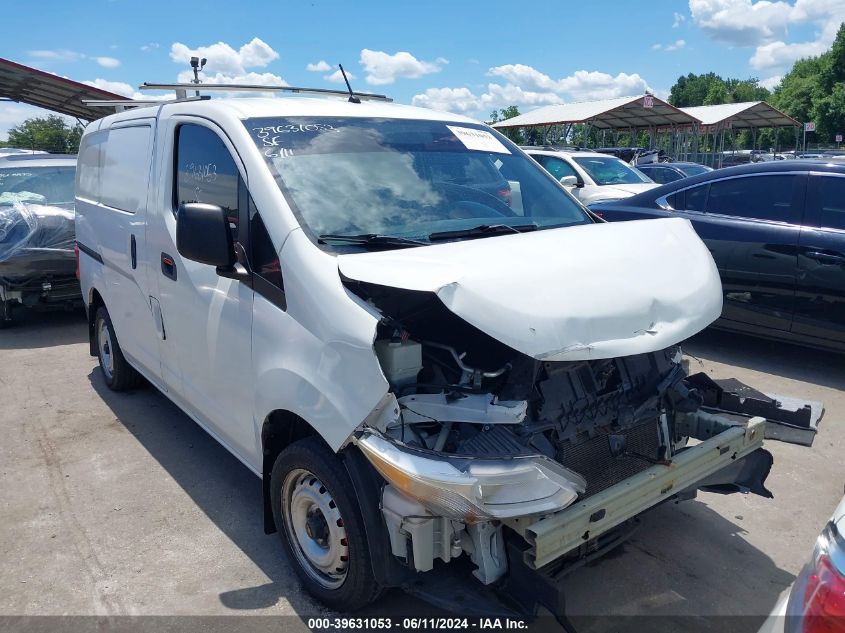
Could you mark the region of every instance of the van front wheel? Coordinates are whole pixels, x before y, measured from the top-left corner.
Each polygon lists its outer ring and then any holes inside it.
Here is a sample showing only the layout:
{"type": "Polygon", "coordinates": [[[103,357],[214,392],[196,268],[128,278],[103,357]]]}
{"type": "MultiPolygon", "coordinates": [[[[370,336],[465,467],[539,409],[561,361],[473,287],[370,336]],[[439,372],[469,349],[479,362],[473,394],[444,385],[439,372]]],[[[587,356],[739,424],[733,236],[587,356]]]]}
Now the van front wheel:
{"type": "Polygon", "coordinates": [[[141,378],[137,371],[126,361],[118,344],[110,318],[106,308],[101,306],[97,311],[95,316],[94,333],[99,363],[105,383],[112,391],[122,391],[138,386],[141,378]]]}
{"type": "Polygon", "coordinates": [[[380,592],[373,575],[365,530],[353,487],[343,464],[335,453],[313,436],[291,444],[277,458],[271,474],[271,489],[274,520],[281,539],[298,576],[309,593],[329,607],[343,611],[352,611],[372,602],[380,592]]]}

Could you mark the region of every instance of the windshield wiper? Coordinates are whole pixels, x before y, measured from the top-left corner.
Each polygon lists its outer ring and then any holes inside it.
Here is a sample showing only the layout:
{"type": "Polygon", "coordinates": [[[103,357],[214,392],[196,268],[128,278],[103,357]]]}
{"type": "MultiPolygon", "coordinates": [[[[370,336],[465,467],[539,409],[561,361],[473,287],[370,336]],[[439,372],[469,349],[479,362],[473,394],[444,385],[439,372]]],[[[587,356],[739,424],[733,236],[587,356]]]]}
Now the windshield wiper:
{"type": "Polygon", "coordinates": [[[538,229],[538,225],[534,223],[519,225],[500,224],[485,224],[466,229],[431,233],[428,237],[430,241],[445,240],[466,237],[482,237],[507,233],[522,233],[528,231],[533,231],[538,229]]]}
{"type": "Polygon", "coordinates": [[[351,235],[337,234],[321,234],[318,239],[319,243],[340,242],[368,247],[405,247],[425,245],[429,242],[420,240],[398,236],[387,235],[371,233],[365,234],[355,234],[351,235]]]}

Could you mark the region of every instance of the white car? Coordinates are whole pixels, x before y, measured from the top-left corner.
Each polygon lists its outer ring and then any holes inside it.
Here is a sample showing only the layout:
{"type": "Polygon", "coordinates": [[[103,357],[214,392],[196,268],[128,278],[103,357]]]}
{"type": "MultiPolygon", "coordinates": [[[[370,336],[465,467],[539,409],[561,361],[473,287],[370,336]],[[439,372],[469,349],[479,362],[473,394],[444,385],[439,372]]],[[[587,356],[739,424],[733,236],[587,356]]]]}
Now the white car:
{"type": "Polygon", "coordinates": [[[602,153],[583,151],[568,151],[556,149],[544,149],[524,148],[527,154],[536,160],[568,189],[579,201],[588,206],[595,203],[623,199],[659,186],[636,168],[616,157],[602,153]]]}
{"type": "Polygon", "coordinates": [[[685,385],[678,343],[712,323],[722,312],[722,287],[711,255],[687,220],[670,219],[613,223],[596,222],[548,173],[496,130],[457,115],[381,102],[294,98],[194,99],[126,110],[89,124],[80,143],[76,192],[79,272],[89,319],[91,353],[98,358],[104,383],[113,390],[131,389],[144,376],[262,479],[266,532],[277,531],[302,584],[321,602],[344,611],[370,603],[384,587],[405,586],[457,558],[468,559],[478,582],[500,588],[514,571],[509,595],[537,601],[538,568],[575,562],[612,542],[635,515],[669,499],[690,497],[700,485],[726,492],[750,489],[762,493],[772,457],[763,448],[763,420],[742,424],[703,411],[685,385]]]}
{"type": "Polygon", "coordinates": [[[845,630],[845,498],[843,498],[817,540],[815,548],[809,561],[798,575],[789,591],[783,595],[761,628],[759,633],[840,633],[845,630]]]}

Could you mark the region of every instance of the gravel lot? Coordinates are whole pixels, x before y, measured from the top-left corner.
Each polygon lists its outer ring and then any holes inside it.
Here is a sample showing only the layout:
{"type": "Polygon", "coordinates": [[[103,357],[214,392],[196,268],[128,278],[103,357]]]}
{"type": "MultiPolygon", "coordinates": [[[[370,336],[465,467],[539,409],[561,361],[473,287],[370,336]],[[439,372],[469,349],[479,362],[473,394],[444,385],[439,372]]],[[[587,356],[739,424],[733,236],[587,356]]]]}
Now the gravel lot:
{"type": "MultiPolygon", "coordinates": [[[[108,392],[88,351],[86,326],[81,314],[41,315],[14,329],[0,332],[0,553],[0,615],[297,615],[301,618],[323,613],[299,588],[274,535],[263,535],[259,480],[152,387],[121,395],[108,392]]],[[[684,347],[699,360],[691,363],[716,377],[734,376],[762,390],[825,401],[826,414],[813,448],[766,442],[776,461],[767,484],[776,497],[772,501],[754,496],[700,494],[697,500],[661,507],[645,516],[639,532],[619,551],[574,573],[567,581],[569,611],[574,614],[766,615],[808,557],[817,536],[842,494],[845,478],[840,449],[845,438],[845,357],[718,332],[706,332],[684,347]]],[[[427,607],[400,592],[391,592],[370,613],[423,614],[427,607]]]]}

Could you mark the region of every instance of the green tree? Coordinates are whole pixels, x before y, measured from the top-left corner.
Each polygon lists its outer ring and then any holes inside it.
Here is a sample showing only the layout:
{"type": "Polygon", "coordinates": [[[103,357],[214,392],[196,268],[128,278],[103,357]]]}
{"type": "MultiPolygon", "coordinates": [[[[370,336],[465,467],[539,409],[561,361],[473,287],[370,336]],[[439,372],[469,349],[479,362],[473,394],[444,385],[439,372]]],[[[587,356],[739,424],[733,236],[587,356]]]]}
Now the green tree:
{"type": "Polygon", "coordinates": [[[8,132],[8,138],[7,145],[24,149],[41,150],[56,153],[77,153],[83,129],[80,124],[70,125],[62,118],[56,115],[49,115],[44,117],[36,117],[28,119],[21,124],[12,128],[8,132]]]}
{"type": "Polygon", "coordinates": [[[765,100],[769,98],[771,93],[765,88],[760,86],[757,78],[741,79],[730,78],[725,79],[711,72],[706,74],[696,75],[691,73],[685,76],[680,77],[670,91],[669,102],[678,107],[685,107],[765,100]]]}
{"type": "Polygon", "coordinates": [[[669,102],[676,107],[687,107],[703,105],[708,94],[711,90],[713,85],[717,83],[723,83],[723,80],[714,73],[710,73],[698,75],[690,73],[688,75],[679,77],[677,81],[670,91],[669,102]]]}
{"type": "MultiPolygon", "coordinates": [[[[492,110],[490,117],[491,123],[494,123],[519,116],[520,112],[516,105],[511,105],[511,106],[498,110],[492,110]]],[[[499,131],[515,143],[523,145],[525,140],[518,128],[506,128],[499,131]]]]}

